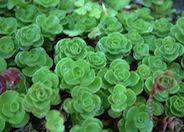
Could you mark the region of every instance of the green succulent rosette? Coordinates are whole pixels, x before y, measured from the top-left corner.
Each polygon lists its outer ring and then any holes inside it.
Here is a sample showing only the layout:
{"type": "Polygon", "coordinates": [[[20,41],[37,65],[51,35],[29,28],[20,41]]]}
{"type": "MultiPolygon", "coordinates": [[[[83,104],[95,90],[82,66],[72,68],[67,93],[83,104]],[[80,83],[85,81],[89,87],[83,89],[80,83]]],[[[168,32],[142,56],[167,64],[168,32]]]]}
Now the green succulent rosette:
{"type": "Polygon", "coordinates": [[[102,84],[101,78],[100,77],[96,77],[95,72],[94,70],[90,68],[89,64],[84,60],[80,59],[76,61],[75,61],[70,58],[65,58],[63,59],[57,63],[55,70],[55,72],[59,77],[61,81],[60,84],[60,88],[62,89],[66,89],[71,90],[74,86],[78,85],[83,86],[87,86],[90,91],[94,93],[98,91],[100,88],[102,84]]]}
{"type": "Polygon", "coordinates": [[[137,30],[131,29],[130,31],[129,29],[127,36],[126,37],[130,40],[133,45],[139,44],[143,44],[144,43],[144,39],[143,38],[139,33],[137,30]]]}
{"type": "Polygon", "coordinates": [[[84,131],[93,132],[108,132],[104,130],[106,129],[103,129],[103,125],[101,121],[99,119],[95,118],[89,118],[85,120],[84,120],[81,125],[74,125],[70,130],[70,132],[86,132],[84,131]]]}
{"type": "Polygon", "coordinates": [[[136,96],[134,92],[130,89],[128,89],[122,85],[115,85],[117,86],[113,87],[113,89],[109,97],[108,98],[109,104],[110,102],[110,106],[112,110],[112,111],[117,112],[121,112],[127,108],[128,107],[134,104],[136,100],[136,96]]]}
{"type": "Polygon", "coordinates": [[[171,34],[174,35],[177,40],[183,44],[184,44],[184,23],[183,25],[184,21],[184,17],[180,17],[176,22],[176,23],[171,29],[171,34]]]}
{"type": "Polygon", "coordinates": [[[57,16],[60,21],[62,25],[65,25],[67,21],[65,20],[66,16],[66,12],[60,9],[54,9],[50,11],[49,10],[49,15],[52,15],[57,16]]]}
{"type": "Polygon", "coordinates": [[[32,24],[28,26],[25,26],[17,30],[16,36],[15,36],[19,44],[20,48],[26,50],[30,48],[31,47],[39,47],[43,45],[44,39],[41,33],[41,31],[40,27],[36,24],[32,24]]]}
{"type": "Polygon", "coordinates": [[[138,65],[136,72],[138,73],[141,79],[145,80],[152,75],[152,73],[151,68],[147,65],[143,64],[139,64],[141,65],[138,65]]]}
{"type": "Polygon", "coordinates": [[[162,40],[162,45],[159,47],[157,47],[154,53],[157,57],[158,56],[162,57],[163,60],[167,62],[171,62],[175,60],[178,57],[182,55],[183,55],[184,51],[184,48],[181,43],[174,42],[176,41],[174,39],[170,37],[167,37],[162,40]]]}
{"type": "Polygon", "coordinates": [[[55,110],[50,110],[46,115],[45,120],[46,118],[46,125],[45,123],[47,130],[49,130],[51,132],[64,132],[65,128],[64,123],[64,119],[60,113],[59,111],[55,110]]]}
{"type": "Polygon", "coordinates": [[[133,47],[133,51],[134,49],[133,55],[134,59],[139,60],[141,60],[145,57],[150,56],[149,50],[149,46],[145,43],[141,44],[138,44],[133,47]]]}
{"type": "Polygon", "coordinates": [[[166,100],[165,107],[165,114],[168,116],[175,116],[180,118],[184,116],[184,97],[179,95],[174,95],[170,97],[166,100]]]}
{"type": "Polygon", "coordinates": [[[5,36],[1,38],[0,39],[0,57],[5,58],[3,59],[8,59],[15,55],[15,54],[18,50],[18,46],[17,46],[16,42],[14,42],[13,38],[10,36],[5,36]]]}
{"type": "Polygon", "coordinates": [[[120,84],[126,86],[133,86],[137,84],[140,78],[138,74],[136,72],[130,71],[130,67],[127,61],[126,61],[122,59],[115,59],[115,60],[111,62],[109,69],[104,73],[104,78],[106,81],[107,82],[112,86],[118,84],[120,84]]]}
{"type": "Polygon", "coordinates": [[[59,83],[59,79],[57,75],[49,70],[49,67],[45,66],[40,67],[33,75],[32,80],[33,84],[34,83],[40,82],[49,87],[56,88],[58,88],[59,83]]]}
{"type": "MultiPolygon", "coordinates": [[[[119,12],[117,15],[118,20],[119,20],[127,32],[128,31],[133,29],[129,29],[128,26],[129,21],[133,22],[134,21],[139,17],[139,13],[135,12],[119,12]]],[[[134,28],[133,30],[135,30],[134,28]]]]}
{"type": "Polygon", "coordinates": [[[49,112],[51,105],[56,105],[60,103],[61,101],[59,94],[59,89],[54,89],[43,84],[44,83],[39,82],[34,84],[33,84],[30,88],[25,96],[24,95],[23,107],[27,112],[31,112],[34,116],[38,118],[42,118],[46,116],[47,112],[49,112]]]}
{"type": "Polygon", "coordinates": [[[97,114],[100,109],[101,105],[101,100],[99,96],[95,94],[92,93],[87,87],[77,86],[71,90],[71,94],[72,98],[68,98],[64,100],[64,102],[63,107],[66,112],[71,114],[75,114],[81,116],[81,117],[84,121],[84,119],[92,118],[97,114]]]}
{"type": "Polygon", "coordinates": [[[154,98],[158,101],[161,102],[166,101],[169,96],[169,95],[177,93],[179,91],[179,87],[180,88],[178,83],[171,72],[169,71],[166,72],[162,71],[158,71],[154,73],[153,72],[153,76],[147,78],[145,82],[145,85],[144,90],[149,94],[153,87],[153,84],[157,83],[157,84],[156,88],[157,87],[165,90],[161,91],[157,92],[157,90],[154,94],[154,98]],[[154,79],[158,78],[157,79],[157,80],[154,79]]]}
{"type": "Polygon", "coordinates": [[[104,68],[106,66],[107,60],[104,53],[99,51],[93,52],[95,51],[91,51],[87,52],[87,54],[85,58],[85,59],[90,65],[93,69],[99,69],[97,70],[104,68]]]}
{"type": "Polygon", "coordinates": [[[153,32],[151,32],[157,36],[157,37],[161,37],[162,38],[168,36],[169,32],[170,34],[170,29],[171,29],[173,25],[171,22],[170,23],[168,19],[164,18],[160,18],[160,19],[154,22],[153,28],[153,32]]]}
{"type": "Polygon", "coordinates": [[[152,71],[153,72],[158,71],[160,71],[158,70],[163,71],[167,69],[167,65],[160,56],[147,56],[149,57],[144,57],[141,63],[146,65],[149,66],[152,71]]]}
{"type": "Polygon", "coordinates": [[[117,32],[113,32],[115,33],[112,33],[107,36],[102,37],[98,42],[96,46],[97,51],[100,51],[105,53],[107,59],[111,61],[115,59],[125,57],[129,55],[131,51],[132,47],[132,43],[122,34],[117,32]]]}
{"type": "Polygon", "coordinates": [[[109,68],[105,74],[104,77],[108,82],[109,83],[112,85],[114,84],[118,84],[118,82],[125,81],[130,77],[130,67],[127,61],[126,61],[122,59],[117,59],[113,61],[112,61],[109,68]]]}
{"type": "Polygon", "coordinates": [[[118,20],[116,17],[105,17],[101,19],[99,25],[98,23],[98,27],[100,30],[101,34],[106,35],[110,34],[114,32],[119,32],[119,33],[123,31],[123,29],[122,25],[118,20]]]}
{"type": "Polygon", "coordinates": [[[22,51],[18,52],[18,53],[15,57],[15,62],[21,69],[22,67],[22,72],[25,76],[32,77],[36,70],[37,70],[41,67],[44,66],[48,66],[49,68],[53,65],[53,61],[52,60],[46,52],[42,47],[37,47],[39,48],[33,48],[29,51],[22,51]]]}
{"type": "Polygon", "coordinates": [[[157,47],[161,46],[162,44],[162,38],[159,38],[154,35],[147,35],[143,37],[144,39],[144,41],[149,47],[150,52],[153,54],[153,53],[157,47]]]}
{"type": "Polygon", "coordinates": [[[29,5],[28,5],[24,8],[20,8],[16,10],[15,15],[17,19],[24,23],[30,23],[34,22],[37,15],[38,14],[38,10],[36,6],[31,4],[29,5]]]}
{"type": "Polygon", "coordinates": [[[50,40],[54,40],[56,34],[60,34],[62,32],[63,28],[63,27],[60,23],[60,21],[58,17],[54,15],[52,15],[46,16],[45,14],[41,14],[37,16],[36,19],[36,24],[40,26],[42,33],[43,36],[50,39],[50,40]]]}
{"type": "Polygon", "coordinates": [[[172,70],[175,76],[175,78],[178,82],[178,83],[182,82],[182,81],[184,78],[184,71],[182,67],[183,66],[179,64],[181,63],[175,62],[170,62],[172,63],[168,63],[168,69],[172,70]]]}
{"type": "Polygon", "coordinates": [[[138,17],[144,20],[148,21],[152,21],[154,18],[151,13],[151,9],[149,8],[144,7],[140,8],[135,10],[135,11],[138,15],[138,17]]]}
{"type": "Polygon", "coordinates": [[[10,35],[14,33],[15,33],[16,30],[18,25],[17,22],[17,20],[13,17],[0,17],[0,34],[5,35],[10,35]]]}
{"type": "Polygon", "coordinates": [[[58,5],[60,1],[58,0],[53,0],[55,1],[51,0],[46,0],[48,1],[42,0],[33,0],[33,3],[41,6],[45,8],[50,8],[54,7],[58,5]]]}
{"type": "Polygon", "coordinates": [[[136,30],[141,34],[147,34],[152,32],[153,28],[153,24],[148,21],[144,21],[146,20],[140,18],[136,19],[134,18],[133,20],[130,16],[128,19],[127,17],[126,23],[128,27],[129,31],[131,29],[135,29],[136,30]]]}
{"type": "Polygon", "coordinates": [[[66,57],[67,57],[71,58],[75,60],[82,59],[86,56],[87,52],[87,47],[86,43],[82,38],[76,37],[72,39],[70,38],[66,38],[59,40],[55,46],[55,57],[54,57],[56,65],[61,59],[62,59],[66,57]]]}
{"type": "Polygon", "coordinates": [[[152,11],[153,16],[156,18],[163,18],[161,17],[165,18],[169,17],[169,15],[175,12],[175,9],[171,8],[173,7],[173,1],[171,0],[165,0],[167,1],[160,0],[162,1],[158,0],[160,1],[156,0],[153,0],[152,2],[155,6],[152,11]]]}
{"type": "Polygon", "coordinates": [[[133,106],[129,109],[127,110],[125,114],[125,118],[121,119],[118,123],[118,128],[120,132],[151,132],[153,128],[153,122],[150,120],[149,111],[148,107],[145,105],[141,105],[139,106],[133,106]]]}
{"type": "Polygon", "coordinates": [[[13,127],[17,128],[22,127],[27,124],[29,120],[29,116],[25,111],[22,106],[24,99],[24,95],[20,95],[18,92],[14,91],[7,91],[3,93],[0,97],[0,106],[1,104],[0,111],[0,118],[4,120],[5,122],[10,123],[13,127]]]}

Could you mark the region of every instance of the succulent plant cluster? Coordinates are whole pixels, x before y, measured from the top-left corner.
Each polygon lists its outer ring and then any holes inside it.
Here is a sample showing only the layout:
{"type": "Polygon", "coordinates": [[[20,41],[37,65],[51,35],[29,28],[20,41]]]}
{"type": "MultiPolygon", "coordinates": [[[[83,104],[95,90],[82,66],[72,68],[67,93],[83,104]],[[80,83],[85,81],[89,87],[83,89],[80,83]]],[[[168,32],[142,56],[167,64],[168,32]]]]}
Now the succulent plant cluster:
{"type": "Polygon", "coordinates": [[[75,132],[111,132],[115,131],[126,132],[138,132],[165,131],[169,130],[174,131],[184,131],[183,123],[184,111],[184,19],[184,13],[175,20],[171,18],[176,10],[172,8],[173,0],[143,0],[138,5],[129,0],[45,0],[0,0],[0,111],[0,131],[4,132],[11,131],[21,131],[25,128],[34,131],[39,131],[62,132],[66,131],[75,132]],[[159,122],[163,128],[159,129],[159,122]]]}

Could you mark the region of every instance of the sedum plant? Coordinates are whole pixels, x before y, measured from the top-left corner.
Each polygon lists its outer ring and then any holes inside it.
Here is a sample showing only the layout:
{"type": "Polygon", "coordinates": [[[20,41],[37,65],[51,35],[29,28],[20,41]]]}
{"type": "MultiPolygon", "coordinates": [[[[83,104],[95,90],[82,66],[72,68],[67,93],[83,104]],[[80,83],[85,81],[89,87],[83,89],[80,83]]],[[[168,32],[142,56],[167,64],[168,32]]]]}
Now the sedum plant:
{"type": "Polygon", "coordinates": [[[145,43],[144,42],[144,39],[143,38],[139,33],[137,30],[133,29],[131,30],[129,30],[126,37],[131,41],[132,45],[141,44],[145,43]]]}
{"type": "Polygon", "coordinates": [[[31,45],[33,47],[39,47],[43,45],[44,39],[41,33],[41,31],[40,27],[36,24],[32,24],[28,26],[25,26],[19,29],[16,34],[16,38],[19,44],[20,49],[26,50],[30,49],[31,45]]]}
{"type": "Polygon", "coordinates": [[[123,28],[121,24],[116,17],[103,17],[105,18],[101,19],[100,23],[98,25],[99,28],[101,33],[105,35],[107,35],[114,32],[122,32],[123,30],[123,28]]]}
{"type": "MultiPolygon", "coordinates": [[[[184,25],[184,13],[178,14],[181,10],[175,9],[176,1],[168,0],[44,0],[0,0],[0,106],[0,131],[5,132],[13,131],[17,132],[24,131],[46,131],[55,132],[59,131],[83,132],[92,131],[107,132],[118,131],[123,132],[180,131],[184,131],[182,119],[184,117],[183,113],[184,75],[184,25]]],[[[177,4],[181,6],[184,4],[178,2],[177,4]]]]}
{"type": "Polygon", "coordinates": [[[147,44],[143,43],[144,44],[138,44],[133,47],[134,52],[133,55],[136,60],[141,60],[145,57],[149,56],[150,55],[149,50],[149,46],[147,44]]]}
{"type": "Polygon", "coordinates": [[[47,112],[49,112],[51,105],[56,105],[60,103],[61,101],[61,100],[58,93],[59,93],[59,91],[58,89],[54,89],[43,84],[44,83],[39,82],[34,84],[33,84],[24,97],[23,104],[22,104],[24,109],[28,112],[31,112],[34,116],[38,118],[42,118],[46,116],[47,112]]]}
{"type": "Polygon", "coordinates": [[[11,124],[12,126],[17,128],[22,127],[27,124],[29,120],[29,116],[23,108],[22,105],[24,100],[24,96],[26,95],[22,95],[15,91],[8,91],[4,93],[0,96],[0,106],[1,104],[0,111],[0,118],[6,122],[11,124]]]}
{"type": "Polygon", "coordinates": [[[154,52],[155,55],[158,56],[162,57],[164,61],[169,62],[174,61],[175,59],[183,54],[184,50],[183,45],[182,47],[181,43],[174,42],[176,41],[174,39],[170,37],[167,37],[163,39],[162,42],[162,44],[159,48],[158,46],[154,52]]]}
{"type": "Polygon", "coordinates": [[[110,85],[109,86],[109,87],[119,84],[126,86],[133,86],[137,84],[140,78],[139,77],[137,73],[132,71],[130,73],[129,69],[130,71],[130,67],[128,63],[128,62],[122,59],[115,59],[115,60],[111,62],[109,69],[105,70],[107,71],[102,71],[102,74],[100,71],[99,76],[103,78],[105,85],[104,85],[105,87],[103,88],[107,88],[106,86],[110,85]]]}
{"type": "Polygon", "coordinates": [[[82,120],[92,118],[96,115],[97,115],[99,110],[100,110],[101,104],[101,100],[99,96],[95,94],[92,93],[87,87],[77,86],[72,89],[71,94],[72,98],[67,98],[64,102],[63,107],[66,112],[80,117],[79,119],[82,120]]]}
{"type": "Polygon", "coordinates": [[[131,19],[131,17],[127,19],[127,25],[129,30],[133,29],[137,30],[140,34],[147,34],[153,31],[153,26],[150,22],[146,21],[143,19],[139,18],[134,20],[135,19],[131,19]]]}
{"type": "Polygon", "coordinates": [[[46,114],[45,119],[46,117],[46,125],[45,123],[47,130],[49,130],[51,132],[64,132],[65,127],[64,124],[64,119],[60,113],[59,111],[55,110],[51,110],[46,114]]]}
{"type": "Polygon", "coordinates": [[[0,39],[0,57],[5,58],[3,59],[8,59],[12,57],[16,54],[18,50],[18,46],[11,36],[5,36],[1,38],[0,39]]]}
{"type": "Polygon", "coordinates": [[[90,51],[88,52],[87,53],[87,54],[85,58],[85,59],[89,64],[92,68],[100,70],[99,69],[105,68],[104,67],[106,66],[107,60],[104,53],[100,51],[94,52],[95,51],[90,51]]]}
{"type": "Polygon", "coordinates": [[[14,33],[15,33],[16,30],[18,25],[17,22],[17,20],[13,17],[0,17],[0,34],[5,35],[10,35],[14,33]]]}
{"type": "Polygon", "coordinates": [[[63,27],[60,23],[59,18],[57,16],[53,15],[46,16],[45,14],[41,14],[37,16],[36,19],[36,24],[40,26],[43,36],[50,39],[50,40],[54,40],[56,34],[58,34],[62,32],[63,28],[63,27]]]}
{"type": "Polygon", "coordinates": [[[60,88],[62,89],[66,89],[71,90],[73,87],[78,85],[88,87],[90,91],[94,93],[98,91],[100,88],[102,83],[101,78],[96,76],[93,68],[92,70],[87,62],[87,61],[80,59],[76,61],[75,61],[70,58],[65,58],[61,60],[57,63],[55,70],[55,73],[58,75],[61,82],[60,83],[60,88]]]}
{"type": "Polygon", "coordinates": [[[152,131],[153,126],[153,122],[150,120],[149,115],[149,111],[147,106],[145,105],[141,105],[139,106],[133,106],[127,110],[127,112],[125,114],[125,118],[121,119],[118,123],[118,128],[120,132],[148,132],[152,131]]]}
{"type": "Polygon", "coordinates": [[[49,87],[54,88],[58,88],[59,83],[59,79],[57,75],[49,70],[49,67],[45,66],[43,66],[39,69],[33,74],[32,81],[34,83],[40,82],[49,87]]]}
{"type": "Polygon", "coordinates": [[[138,65],[137,69],[137,73],[138,73],[141,79],[145,80],[152,75],[152,73],[151,69],[148,65],[144,64],[139,64],[141,65],[138,65]]]}
{"type": "Polygon", "coordinates": [[[136,96],[134,92],[130,89],[128,89],[122,85],[116,85],[111,92],[110,97],[109,95],[108,100],[110,104],[112,111],[117,112],[121,112],[127,108],[127,107],[131,106],[135,103],[136,99],[136,96]]]}
{"type": "Polygon", "coordinates": [[[159,56],[146,56],[148,57],[144,57],[141,62],[141,63],[146,65],[153,71],[151,72],[160,71],[158,70],[162,71],[167,69],[167,65],[165,61],[159,56]]]}
{"type": "Polygon", "coordinates": [[[165,107],[166,108],[165,111],[166,115],[168,116],[183,117],[184,115],[184,111],[183,113],[184,106],[183,101],[184,103],[184,97],[179,95],[174,95],[170,97],[166,100],[165,107]]]}
{"type": "Polygon", "coordinates": [[[154,34],[159,37],[163,37],[161,38],[168,36],[169,32],[170,34],[170,29],[172,28],[173,24],[169,22],[169,20],[165,18],[160,18],[158,21],[154,22],[153,29],[153,34],[154,34]]]}
{"type": "Polygon", "coordinates": [[[76,37],[72,39],[68,38],[62,39],[58,41],[55,47],[55,63],[57,63],[62,59],[66,57],[69,57],[75,60],[82,59],[86,56],[87,52],[87,46],[86,42],[82,39],[78,37],[76,37]]]}
{"type": "Polygon", "coordinates": [[[119,33],[119,32],[116,32],[112,33],[107,36],[102,37],[98,42],[96,46],[97,51],[100,51],[105,53],[107,59],[111,61],[117,58],[120,58],[128,56],[130,53],[132,46],[131,42],[122,34],[119,33]]]}
{"type": "Polygon", "coordinates": [[[156,93],[154,93],[154,98],[159,101],[161,102],[166,101],[170,94],[175,94],[179,89],[179,85],[177,81],[174,77],[174,73],[172,71],[168,70],[164,71],[166,72],[155,72],[153,75],[153,77],[149,77],[145,82],[145,91],[147,92],[152,90],[153,85],[154,83],[154,91],[156,91],[156,93]]]}
{"type": "Polygon", "coordinates": [[[22,51],[18,52],[18,53],[15,58],[15,61],[18,66],[22,68],[22,71],[25,76],[32,77],[35,71],[39,69],[40,67],[44,66],[48,66],[50,68],[52,66],[53,62],[51,58],[49,57],[45,50],[41,47],[36,47],[38,48],[33,48],[29,51],[22,51]]]}
{"type": "Polygon", "coordinates": [[[83,131],[94,132],[94,131],[97,132],[109,132],[107,130],[103,129],[103,125],[101,121],[99,119],[95,118],[89,118],[85,120],[84,120],[81,125],[76,125],[72,127],[70,131],[73,132],[79,132],[83,131]]]}
{"type": "Polygon", "coordinates": [[[36,6],[32,4],[28,5],[24,8],[20,8],[16,10],[15,15],[17,19],[23,23],[30,23],[34,22],[35,19],[38,13],[38,11],[37,6],[36,6]]]}
{"type": "Polygon", "coordinates": [[[175,25],[171,28],[171,33],[180,43],[184,44],[184,38],[183,40],[184,33],[183,29],[184,31],[184,24],[183,26],[184,18],[184,17],[180,17],[177,21],[175,25]]]}

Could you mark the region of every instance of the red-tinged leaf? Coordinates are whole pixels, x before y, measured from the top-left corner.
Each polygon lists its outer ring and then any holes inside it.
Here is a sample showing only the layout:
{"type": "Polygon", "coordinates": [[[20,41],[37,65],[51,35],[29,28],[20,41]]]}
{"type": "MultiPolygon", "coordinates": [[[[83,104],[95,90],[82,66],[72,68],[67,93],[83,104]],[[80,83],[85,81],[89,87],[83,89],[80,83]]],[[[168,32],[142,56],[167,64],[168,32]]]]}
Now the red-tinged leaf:
{"type": "Polygon", "coordinates": [[[5,78],[1,75],[0,76],[0,95],[6,91],[6,82],[5,78]]]}
{"type": "Polygon", "coordinates": [[[5,70],[4,73],[4,77],[9,83],[10,81],[11,87],[11,89],[14,90],[14,86],[19,83],[21,76],[21,74],[16,70],[5,70]]]}

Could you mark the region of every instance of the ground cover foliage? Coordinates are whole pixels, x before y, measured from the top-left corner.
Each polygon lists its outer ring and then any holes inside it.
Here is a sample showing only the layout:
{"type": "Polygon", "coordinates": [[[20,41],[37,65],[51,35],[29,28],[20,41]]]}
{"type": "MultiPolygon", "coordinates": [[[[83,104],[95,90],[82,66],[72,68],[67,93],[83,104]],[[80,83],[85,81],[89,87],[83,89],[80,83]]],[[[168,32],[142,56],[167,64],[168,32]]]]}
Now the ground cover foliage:
{"type": "Polygon", "coordinates": [[[182,1],[162,0],[64,0],[0,0],[0,111],[0,131],[5,132],[85,132],[147,132],[170,131],[177,132],[184,131],[183,123],[184,119],[184,25],[184,15],[182,7],[182,1]]]}

